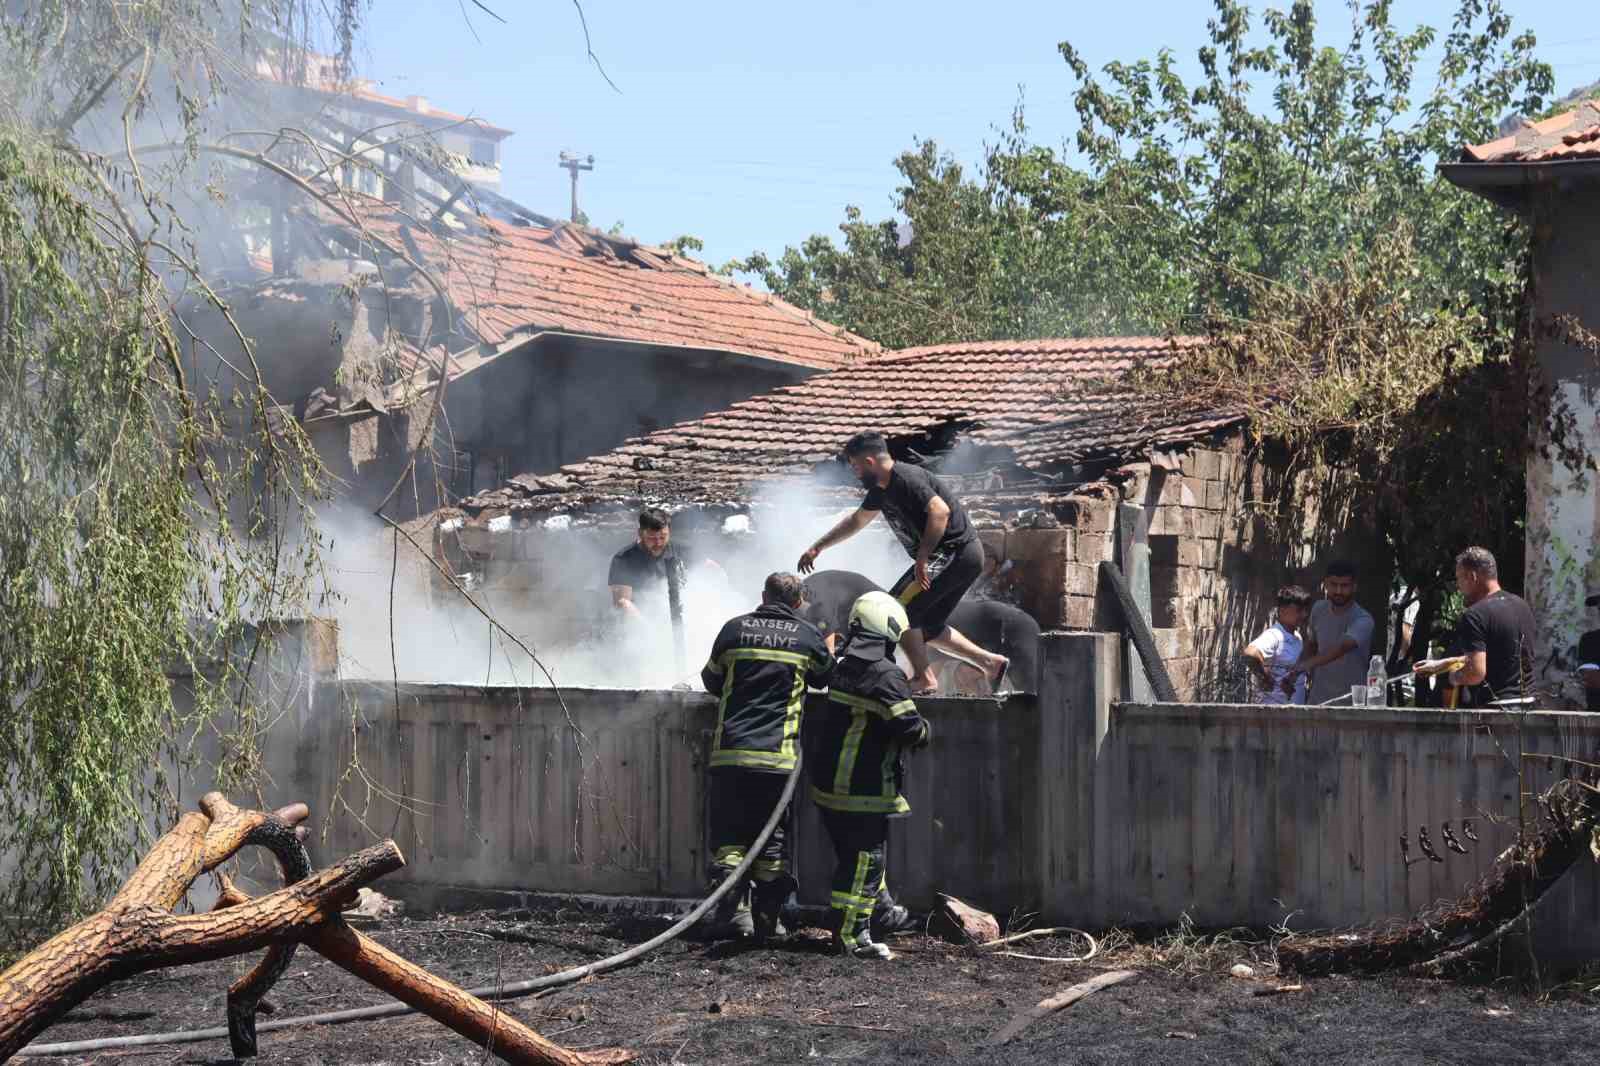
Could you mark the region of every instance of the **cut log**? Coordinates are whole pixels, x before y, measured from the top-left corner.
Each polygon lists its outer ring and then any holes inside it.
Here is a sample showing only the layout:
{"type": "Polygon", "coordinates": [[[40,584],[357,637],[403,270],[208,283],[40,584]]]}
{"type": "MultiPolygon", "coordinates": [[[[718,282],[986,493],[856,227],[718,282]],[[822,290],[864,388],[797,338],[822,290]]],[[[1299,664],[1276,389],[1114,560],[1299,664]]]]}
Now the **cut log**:
{"type": "MultiPolygon", "coordinates": [[[[334,916],[305,938],[306,945],[336,964],[510,1062],[555,1066],[596,1066],[633,1061],[634,1053],[621,1049],[601,1049],[585,1053],[570,1051],[545,1039],[511,1015],[427,971],[349,926],[341,916],[334,916]]],[[[218,907],[236,906],[250,899],[226,878],[218,907]]]]}
{"type": "Polygon", "coordinates": [[[986,944],[997,940],[1000,935],[999,923],[993,915],[973,907],[954,897],[940,893],[938,897],[939,901],[931,918],[930,929],[946,939],[959,943],[986,944]]]}
{"type": "Polygon", "coordinates": [[[203,812],[188,813],[162,838],[104,910],[48,940],[0,975],[0,1061],[6,1060],[56,1020],[105,984],[150,969],[211,960],[267,947],[267,956],[229,991],[229,1033],[237,1057],[255,1054],[255,1013],[262,994],[281,973],[296,942],[307,941],[336,963],[438,1020],[515,1066],[594,1066],[631,1061],[633,1054],[619,1048],[581,1054],[552,1044],[509,1015],[407,961],[350,929],[339,915],[365,884],[404,865],[404,858],[392,840],[370,847],[327,869],[311,874],[303,843],[306,808],[298,803],[270,813],[237,809],[217,792],[202,799],[203,812]],[[214,868],[247,844],[272,849],[290,885],[252,900],[222,876],[223,892],[216,908],[204,915],[176,916],[170,912],[202,870],[214,868]]]}
{"type": "Polygon", "coordinates": [[[1047,1015],[1062,1010],[1102,989],[1127,981],[1137,976],[1135,971],[1122,970],[1107,972],[1069,987],[1020,1013],[993,1037],[986,1042],[987,1046],[997,1046],[1005,1044],[1016,1038],[1025,1028],[1047,1015]]]}
{"type": "Polygon", "coordinates": [[[204,835],[179,824],[191,846],[188,857],[163,849],[160,842],[151,857],[160,851],[159,875],[134,886],[128,886],[116,899],[125,900],[58,934],[0,974],[0,1062],[105,984],[151,969],[208,961],[261,948],[281,940],[295,940],[336,912],[357,887],[405,865],[399,849],[391,840],[368,848],[297,884],[232,908],[203,915],[175,916],[165,908],[128,895],[128,887],[147,890],[165,900],[171,887],[171,870],[193,868],[198,873],[204,835]]]}

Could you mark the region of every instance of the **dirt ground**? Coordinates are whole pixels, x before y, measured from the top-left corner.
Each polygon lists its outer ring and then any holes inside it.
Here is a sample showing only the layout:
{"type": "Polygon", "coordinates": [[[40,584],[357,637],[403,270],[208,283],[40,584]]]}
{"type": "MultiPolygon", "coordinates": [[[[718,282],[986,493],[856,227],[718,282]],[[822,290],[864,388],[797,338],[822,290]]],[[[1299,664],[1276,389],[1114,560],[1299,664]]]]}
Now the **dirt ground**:
{"type": "MultiPolygon", "coordinates": [[[[1278,983],[1266,944],[1175,935],[1141,942],[1114,935],[1102,956],[1085,965],[1006,958],[918,935],[895,939],[896,961],[875,965],[834,957],[820,939],[800,939],[772,949],[678,941],[633,967],[543,995],[508,1001],[508,1009],[549,1038],[577,1049],[624,1045],[648,1064],[721,1064],[810,1062],[1024,1064],[1311,1063],[1592,1063],[1600,1038],[1600,976],[1574,980],[1537,994],[1521,979],[1467,983],[1407,978],[1332,978],[1304,982],[1304,991],[1265,997],[1252,992],[1278,983]],[[1002,1050],[979,1046],[1014,1015],[1068,985],[1113,967],[1135,969],[1139,975],[1034,1024],[1002,1050]],[[1253,978],[1231,977],[1229,968],[1240,961],[1257,968],[1253,978]]],[[[366,928],[378,940],[465,987],[537,976],[615,953],[660,927],[573,912],[534,914],[524,911],[391,919],[366,928]]],[[[152,973],[103,990],[39,1039],[57,1041],[223,1025],[225,988],[251,961],[235,960],[152,973]]],[[[481,1051],[425,1017],[414,1016],[261,1034],[263,1064],[446,1064],[482,1062],[481,1051]]],[[[273,994],[279,1017],[385,1002],[384,997],[304,949],[273,994]]],[[[205,1043],[36,1060],[55,1063],[230,1063],[226,1039],[205,1043]]],[[[1027,953],[1062,955],[1082,950],[1080,939],[1039,939],[1015,946],[1027,953]]]]}

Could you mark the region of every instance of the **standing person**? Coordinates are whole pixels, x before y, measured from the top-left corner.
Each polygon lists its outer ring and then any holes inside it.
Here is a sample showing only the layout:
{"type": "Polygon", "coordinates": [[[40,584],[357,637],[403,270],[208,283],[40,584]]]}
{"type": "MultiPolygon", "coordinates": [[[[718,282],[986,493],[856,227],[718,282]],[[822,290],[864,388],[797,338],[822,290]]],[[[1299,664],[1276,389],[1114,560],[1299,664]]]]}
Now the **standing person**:
{"type": "MultiPolygon", "coordinates": [[[[799,615],[803,602],[802,581],[794,574],[772,573],[765,581],[760,608],[727,621],[718,635],[701,675],[706,691],[719,697],[717,724],[713,735],[708,775],[712,860],[708,884],[715,889],[741,862],[781,798],[788,774],[795,769],[806,686],[826,687],[835,666],[830,647],[818,629],[799,615]]],[[[790,870],[790,843],[782,820],[752,867],[754,885],[737,886],[724,897],[713,920],[717,929],[764,941],[775,935],[779,919],[798,885],[790,870]]]]}
{"type": "Polygon", "coordinates": [[[1323,582],[1324,599],[1312,604],[1305,629],[1303,656],[1297,668],[1309,674],[1310,684],[1306,702],[1313,704],[1323,703],[1350,692],[1353,686],[1365,684],[1370,657],[1374,625],[1373,616],[1353,600],[1357,585],[1354,565],[1346,560],[1336,560],[1328,565],[1323,582]]]}
{"type": "Polygon", "coordinates": [[[980,668],[996,691],[1000,691],[1010,660],[980,648],[947,624],[949,615],[983,570],[983,549],[958,499],[924,469],[892,460],[884,436],[870,432],[855,435],[844,446],[844,456],[867,493],[858,510],[847,516],[802,554],[797,567],[803,575],[812,572],[820,552],[851,537],[868,525],[880,512],[914,561],[912,566],[889,591],[906,609],[911,624],[902,641],[912,666],[911,693],[932,694],[939,685],[930,665],[927,644],[980,668]]]}
{"type": "MultiPolygon", "coordinates": [[[[1600,630],[1591,629],[1581,635],[1576,649],[1579,662],[1578,677],[1584,689],[1586,709],[1591,712],[1600,711],[1600,630]]],[[[1585,606],[1589,608],[1600,606],[1600,594],[1590,594],[1585,601],[1585,606]]]]}
{"type": "MultiPolygon", "coordinates": [[[[694,555],[682,546],[672,544],[670,515],[660,509],[648,508],[639,513],[637,541],[615,554],[611,562],[608,578],[613,607],[627,618],[657,620],[665,617],[669,582],[674,578],[685,585],[694,555]]],[[[699,565],[718,572],[722,569],[714,560],[706,558],[699,565]]]]}
{"type": "Polygon", "coordinates": [[[1311,602],[1310,594],[1296,584],[1279,588],[1276,594],[1276,618],[1272,625],[1248,644],[1242,653],[1257,684],[1253,702],[1273,705],[1305,703],[1305,676],[1296,669],[1302,657],[1303,643],[1297,631],[1304,621],[1311,602]]]}
{"type": "Polygon", "coordinates": [[[1464,667],[1448,674],[1447,684],[1469,689],[1474,707],[1486,707],[1495,701],[1531,697],[1536,655],[1536,624],[1530,608],[1522,598],[1500,588],[1496,558],[1487,549],[1474,546],[1462,551],[1455,560],[1456,584],[1468,606],[1456,625],[1456,650],[1467,659],[1464,667]]]}
{"type": "Polygon", "coordinates": [[[894,664],[895,645],[911,629],[906,610],[888,593],[872,592],[861,597],[852,608],[846,642],[840,654],[826,702],[813,713],[808,744],[810,793],[837,854],[830,904],[837,913],[836,947],[858,958],[890,960],[894,957],[886,945],[873,941],[872,926],[886,933],[913,925],[905,908],[895,905],[884,880],[888,819],[907,815],[911,808],[902,793],[904,749],[926,745],[932,729],[918,713],[905,676],[894,664]]]}

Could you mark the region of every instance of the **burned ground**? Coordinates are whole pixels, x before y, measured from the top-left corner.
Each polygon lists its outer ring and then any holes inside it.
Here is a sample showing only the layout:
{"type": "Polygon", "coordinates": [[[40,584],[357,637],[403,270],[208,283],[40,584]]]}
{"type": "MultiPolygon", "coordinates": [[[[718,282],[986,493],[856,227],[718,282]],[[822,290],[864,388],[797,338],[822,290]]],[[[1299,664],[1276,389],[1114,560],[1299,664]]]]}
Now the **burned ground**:
{"type": "MultiPolygon", "coordinates": [[[[1591,1060],[1600,1036],[1600,978],[1570,982],[1539,996],[1520,981],[1466,983],[1398,977],[1307,980],[1299,993],[1262,997],[1251,993],[1277,983],[1267,945],[1180,937],[1136,943],[1120,937],[1088,965],[1004,958],[918,936],[898,939],[895,963],[871,965],[831,956],[820,939],[801,939],[771,951],[678,941],[636,966],[541,996],[509,1001],[506,1008],[546,1036],[573,1048],[621,1045],[639,1051],[642,1063],[782,1063],[821,1060],[892,1063],[1240,1063],[1553,1063],[1591,1060]],[[1033,1025],[1002,1051],[979,1047],[1013,1015],[1061,988],[1113,967],[1138,970],[1138,976],[1033,1025]],[[1257,969],[1255,979],[1232,978],[1228,968],[1241,961],[1257,969]]],[[[379,940],[464,987],[537,976],[612,954],[647,934],[640,924],[575,913],[533,914],[524,911],[388,920],[367,930],[379,940]]],[[[242,958],[185,969],[157,971],[111,987],[83,1004],[40,1040],[61,1041],[223,1024],[226,986],[251,964],[242,958]]],[[[481,1051],[422,1016],[264,1033],[262,1064],[445,1064],[483,1061],[481,1051]]],[[[308,951],[300,953],[273,995],[280,1017],[384,1002],[382,996],[308,951]]],[[[105,1052],[48,1062],[220,1063],[228,1060],[225,1039],[202,1044],[105,1052]]],[[[1043,940],[1017,945],[1031,955],[1080,951],[1082,942],[1043,940]]]]}

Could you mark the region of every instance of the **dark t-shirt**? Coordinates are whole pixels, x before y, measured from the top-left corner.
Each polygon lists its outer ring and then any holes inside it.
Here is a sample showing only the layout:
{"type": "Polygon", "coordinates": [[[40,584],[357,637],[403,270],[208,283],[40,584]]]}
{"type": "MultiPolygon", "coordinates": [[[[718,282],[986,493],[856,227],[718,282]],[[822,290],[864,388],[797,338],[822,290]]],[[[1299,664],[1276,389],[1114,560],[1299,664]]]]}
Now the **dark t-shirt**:
{"type": "Polygon", "coordinates": [[[615,554],[609,569],[608,585],[632,587],[634,604],[642,610],[658,601],[664,605],[667,598],[667,576],[670,566],[680,566],[680,580],[684,580],[693,558],[692,550],[674,543],[670,544],[660,557],[653,557],[637,542],[615,554]]]}
{"type": "Polygon", "coordinates": [[[1536,625],[1530,608],[1522,598],[1500,589],[1466,609],[1457,626],[1457,642],[1462,655],[1483,650],[1486,654],[1486,677],[1484,683],[1474,687],[1474,705],[1483,706],[1493,700],[1527,695],[1523,687],[1523,678],[1532,679],[1536,658],[1535,651],[1536,625]]]}
{"type": "MultiPolygon", "coordinates": [[[[1578,644],[1578,659],[1580,665],[1587,663],[1600,663],[1600,630],[1590,630],[1581,635],[1578,644]]],[[[1588,711],[1600,711],[1600,690],[1585,689],[1588,711]]]]}
{"type": "Polygon", "coordinates": [[[866,511],[881,511],[896,536],[911,556],[916,556],[927,523],[929,504],[934,497],[942,499],[951,510],[947,527],[934,552],[934,561],[946,561],[973,540],[976,536],[958,499],[941,485],[935,477],[919,467],[900,462],[893,466],[887,487],[872,487],[860,506],[866,511]]]}

